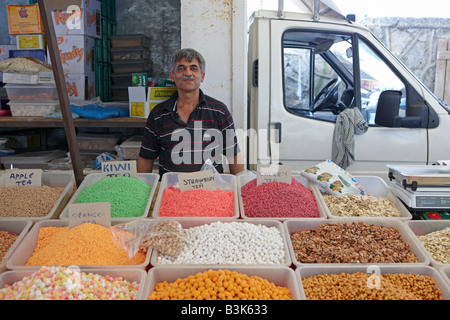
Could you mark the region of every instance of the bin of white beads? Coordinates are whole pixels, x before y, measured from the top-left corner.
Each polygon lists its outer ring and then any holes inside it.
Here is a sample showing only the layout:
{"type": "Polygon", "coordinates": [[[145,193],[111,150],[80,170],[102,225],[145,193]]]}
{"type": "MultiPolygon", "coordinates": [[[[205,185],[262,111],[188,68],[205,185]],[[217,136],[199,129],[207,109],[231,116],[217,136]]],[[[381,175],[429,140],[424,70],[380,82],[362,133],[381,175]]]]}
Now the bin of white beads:
{"type": "MultiPolygon", "coordinates": [[[[363,208],[355,205],[351,208],[358,209],[357,213],[348,210],[345,216],[334,214],[323,198],[324,194],[320,193],[320,197],[324,200],[320,201],[320,205],[323,205],[323,210],[329,218],[334,219],[350,218],[385,219],[396,219],[404,221],[412,219],[412,215],[399,198],[398,198],[391,192],[389,187],[385,181],[381,178],[376,176],[354,176],[355,180],[363,187],[366,195],[383,198],[390,199],[394,210],[397,209],[399,213],[399,216],[389,215],[375,215],[371,216],[369,212],[363,212],[363,208]]],[[[332,197],[340,197],[335,195],[326,195],[332,197]]],[[[379,210],[386,212],[388,208],[379,210]]]]}
{"type": "MultiPolygon", "coordinates": [[[[220,217],[211,215],[212,216],[202,216],[201,219],[206,218],[227,220],[231,220],[239,218],[239,209],[238,200],[237,185],[237,181],[235,176],[231,174],[214,174],[214,178],[217,189],[226,192],[233,192],[233,215],[220,217]]],[[[178,178],[181,173],[175,172],[167,172],[162,176],[158,193],[154,207],[152,215],[153,218],[169,218],[165,216],[161,216],[160,213],[165,189],[171,188],[179,189],[179,185],[178,178]]],[[[192,218],[197,216],[193,215],[191,216],[171,216],[170,218],[183,219],[187,219],[192,218]]]]}
{"type": "Polygon", "coordinates": [[[0,273],[6,269],[6,262],[24,238],[28,232],[32,225],[32,220],[19,220],[11,218],[7,219],[0,220],[0,231],[8,232],[17,235],[17,237],[9,248],[0,259],[0,273]]]}
{"type": "MultiPolygon", "coordinates": [[[[300,175],[292,175],[292,177],[299,182],[313,193],[317,205],[318,211],[318,217],[307,217],[306,215],[303,217],[273,216],[265,217],[251,217],[245,214],[245,205],[243,201],[242,194],[242,187],[251,181],[257,178],[257,174],[249,172],[238,175],[237,182],[238,180],[238,191],[240,211],[241,217],[245,219],[272,219],[280,221],[303,218],[309,219],[322,218],[327,218],[327,214],[323,209],[325,205],[322,197],[319,190],[316,185],[312,183],[307,179],[300,175]]],[[[304,209],[307,210],[307,208],[304,209]]]]}
{"type": "Polygon", "coordinates": [[[44,267],[47,271],[38,267],[28,270],[18,270],[6,271],[0,275],[0,290],[6,286],[19,287],[22,293],[26,294],[24,289],[28,288],[33,285],[36,287],[33,291],[35,295],[28,298],[33,299],[40,300],[37,291],[41,292],[45,289],[49,294],[54,291],[60,291],[57,295],[68,295],[64,300],[85,300],[88,294],[92,294],[91,299],[106,300],[121,299],[142,300],[147,276],[147,272],[142,269],[124,268],[126,269],[101,269],[79,268],[75,266],[68,267],[73,270],[72,279],[68,277],[61,286],[59,279],[58,284],[50,282],[54,273],[60,273],[63,269],[59,266],[54,267],[44,267]],[[103,279],[97,280],[102,290],[108,290],[109,297],[105,293],[105,298],[98,298],[95,286],[90,284],[96,280],[88,280],[84,281],[84,278],[91,278],[94,277],[102,277],[103,279]],[[131,291],[125,292],[131,285],[123,289],[118,285],[125,282],[133,283],[134,288],[139,287],[137,292],[133,292],[133,299],[129,296],[125,298],[124,292],[130,295],[131,291]],[[45,271],[50,285],[42,281],[43,277],[41,273],[45,271]],[[107,288],[106,277],[112,284],[113,289],[107,288]],[[22,284],[25,277],[27,284],[22,284]],[[60,289],[54,289],[59,285],[60,289]],[[73,289],[69,289],[72,284],[73,289]],[[120,292],[113,292],[115,290],[120,292]]]}
{"type": "MultiPolygon", "coordinates": [[[[41,216],[10,216],[6,217],[0,215],[0,221],[6,219],[13,218],[17,220],[30,220],[34,223],[45,220],[50,219],[57,218],[61,213],[65,206],[69,201],[72,195],[75,181],[74,177],[73,172],[65,171],[43,171],[42,176],[41,185],[50,187],[55,188],[62,188],[62,192],[49,211],[47,215],[41,216]]],[[[6,173],[0,173],[0,191],[1,193],[1,188],[5,186],[6,173]]],[[[36,201],[42,200],[43,201],[48,201],[45,199],[37,199],[36,201]]],[[[34,211],[31,208],[30,211],[34,211]]]]}
{"type": "Polygon", "coordinates": [[[148,299],[154,290],[156,285],[161,282],[166,281],[169,283],[174,282],[178,279],[184,279],[190,276],[194,276],[199,273],[202,273],[209,270],[230,270],[228,271],[244,274],[250,277],[256,276],[273,283],[274,285],[289,288],[292,300],[301,300],[299,289],[299,283],[294,271],[288,267],[260,267],[229,267],[225,268],[221,267],[214,267],[210,268],[200,267],[179,267],[175,268],[155,267],[149,269],[144,292],[144,299],[148,299]]]}
{"type": "Polygon", "coordinates": [[[412,220],[406,222],[406,225],[414,235],[413,239],[418,247],[419,246],[428,255],[432,266],[438,269],[446,266],[450,266],[450,252],[448,249],[449,244],[447,239],[450,237],[450,220],[412,220]]]}
{"type": "MultiPolygon", "coordinates": [[[[194,218],[188,219],[171,219],[178,222],[183,231],[183,242],[177,257],[160,254],[155,247],[152,253],[151,265],[156,266],[170,267],[191,266],[288,266],[292,264],[284,231],[281,221],[258,219],[246,220],[239,219],[231,220],[217,220],[194,218]]],[[[165,221],[169,219],[156,219],[154,225],[161,221],[165,221]]]]}
{"type": "MultiPolygon", "coordinates": [[[[376,263],[378,265],[382,265],[386,266],[393,265],[430,265],[430,259],[423,249],[417,246],[412,233],[407,228],[403,221],[393,219],[389,220],[383,219],[376,219],[352,218],[350,219],[304,219],[283,221],[283,226],[285,229],[285,233],[292,262],[298,267],[308,265],[306,266],[319,265],[334,265],[345,266],[355,264],[346,262],[338,263],[334,262],[326,263],[310,263],[302,262],[297,259],[291,239],[291,235],[297,232],[305,231],[317,228],[322,225],[341,224],[363,223],[365,225],[372,226],[379,226],[387,228],[392,228],[398,231],[402,241],[409,247],[411,252],[415,255],[418,261],[417,262],[387,263],[376,263]]],[[[368,263],[354,262],[363,265],[370,265],[375,263],[368,263]]],[[[311,240],[308,244],[314,243],[311,240]]],[[[351,246],[356,246],[356,240],[355,243],[351,246]]],[[[366,245],[369,246],[370,242],[366,245]]],[[[338,244],[332,244],[336,246],[338,244]]],[[[319,247],[318,250],[321,252],[319,247]]]]}
{"type": "MultiPolygon", "coordinates": [[[[323,265],[311,266],[303,266],[296,269],[295,273],[298,279],[300,286],[300,292],[302,299],[308,300],[305,291],[303,283],[304,279],[313,276],[348,274],[352,274],[358,272],[367,273],[367,279],[373,275],[378,276],[385,274],[414,274],[431,277],[436,283],[441,291],[442,298],[445,300],[450,300],[450,289],[444,278],[442,276],[436,269],[429,266],[419,265],[415,266],[411,265],[407,266],[399,266],[395,265],[389,266],[378,266],[380,265],[363,266],[354,264],[356,265],[338,266],[327,266],[323,265]]],[[[375,281],[369,279],[365,283],[373,284],[371,285],[372,290],[377,290],[376,285],[378,285],[375,281]]],[[[380,278],[379,286],[383,286],[383,279],[380,278]]],[[[339,288],[343,288],[345,290],[344,284],[340,283],[339,288]]],[[[356,292],[356,287],[348,288],[349,289],[354,289],[356,292]]],[[[327,290],[333,290],[329,286],[327,290]]]]}
{"type": "MultiPolygon", "coordinates": [[[[152,202],[155,195],[159,178],[159,175],[154,173],[138,173],[137,178],[146,183],[151,189],[149,197],[148,196],[146,207],[141,216],[135,217],[111,217],[111,221],[118,220],[130,220],[140,218],[144,218],[148,216],[150,211],[152,202]]],[[[69,205],[76,203],[80,193],[88,187],[91,186],[102,179],[109,179],[109,177],[105,177],[102,173],[91,173],[86,176],[76,191],[59,216],[59,219],[69,219],[69,205]]]]}

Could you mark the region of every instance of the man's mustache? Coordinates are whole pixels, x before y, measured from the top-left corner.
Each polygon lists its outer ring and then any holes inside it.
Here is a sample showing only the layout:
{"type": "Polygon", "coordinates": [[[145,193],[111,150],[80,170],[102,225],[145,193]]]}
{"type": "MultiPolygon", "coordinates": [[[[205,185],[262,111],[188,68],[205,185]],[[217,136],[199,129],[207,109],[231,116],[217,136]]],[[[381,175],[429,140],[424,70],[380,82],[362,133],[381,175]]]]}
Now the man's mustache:
{"type": "Polygon", "coordinates": [[[194,80],[194,77],[189,75],[186,75],[182,77],[182,80],[194,80]]]}

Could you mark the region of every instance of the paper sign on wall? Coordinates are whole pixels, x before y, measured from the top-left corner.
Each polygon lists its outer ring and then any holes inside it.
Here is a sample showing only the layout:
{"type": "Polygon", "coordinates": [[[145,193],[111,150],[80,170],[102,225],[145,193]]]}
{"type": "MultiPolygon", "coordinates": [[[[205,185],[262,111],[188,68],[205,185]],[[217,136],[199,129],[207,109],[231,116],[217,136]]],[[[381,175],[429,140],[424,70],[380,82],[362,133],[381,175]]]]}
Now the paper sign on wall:
{"type": "Polygon", "coordinates": [[[137,178],[137,175],[136,160],[131,160],[129,161],[108,161],[102,162],[102,172],[104,176],[109,177],[117,177],[121,176],[137,178]]]}
{"type": "Polygon", "coordinates": [[[258,164],[257,167],[257,185],[260,185],[264,183],[273,182],[282,182],[290,184],[291,182],[291,167],[288,165],[278,165],[272,164],[266,165],[258,164]]]}
{"type": "Polygon", "coordinates": [[[68,209],[69,211],[69,228],[72,228],[78,225],[85,223],[93,223],[109,227],[111,226],[111,217],[110,202],[98,202],[94,203],[80,203],[70,204],[68,209]]]}
{"type": "Polygon", "coordinates": [[[213,172],[212,170],[204,170],[190,173],[180,174],[178,177],[179,184],[181,192],[188,190],[195,189],[201,189],[215,191],[217,190],[213,172]]]}
{"type": "Polygon", "coordinates": [[[41,186],[42,182],[42,169],[6,169],[5,185],[6,187],[21,186],[41,186]]]}

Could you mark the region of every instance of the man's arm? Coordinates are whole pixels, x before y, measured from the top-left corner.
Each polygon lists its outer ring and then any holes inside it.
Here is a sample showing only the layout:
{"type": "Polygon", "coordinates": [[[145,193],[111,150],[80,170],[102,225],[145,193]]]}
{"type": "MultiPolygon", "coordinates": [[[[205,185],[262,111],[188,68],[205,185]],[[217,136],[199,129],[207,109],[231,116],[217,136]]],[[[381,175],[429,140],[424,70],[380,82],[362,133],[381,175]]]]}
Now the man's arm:
{"type": "Polygon", "coordinates": [[[236,155],[235,155],[233,159],[229,159],[229,165],[230,173],[232,174],[236,174],[244,170],[244,166],[242,156],[240,152],[236,155]]]}
{"type": "Polygon", "coordinates": [[[152,159],[146,159],[139,156],[137,163],[137,172],[140,173],[151,173],[153,169],[154,160],[152,159]]]}

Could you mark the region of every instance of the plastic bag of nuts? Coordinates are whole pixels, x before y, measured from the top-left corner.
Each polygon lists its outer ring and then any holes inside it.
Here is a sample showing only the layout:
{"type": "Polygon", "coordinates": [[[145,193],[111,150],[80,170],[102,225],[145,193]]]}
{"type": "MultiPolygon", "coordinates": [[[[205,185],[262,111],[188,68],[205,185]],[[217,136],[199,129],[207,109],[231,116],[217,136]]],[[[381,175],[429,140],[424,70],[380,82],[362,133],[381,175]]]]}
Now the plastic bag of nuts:
{"type": "Polygon", "coordinates": [[[176,258],[180,253],[183,242],[183,229],[180,223],[174,220],[164,220],[166,221],[161,221],[155,224],[143,238],[141,243],[141,247],[144,251],[147,247],[151,246],[158,250],[159,253],[170,256],[176,258]]]}
{"type": "Polygon", "coordinates": [[[131,259],[138,251],[147,252],[149,247],[153,247],[158,250],[159,253],[176,258],[180,253],[183,242],[183,228],[179,222],[172,220],[162,220],[153,225],[151,220],[138,219],[127,223],[114,225],[110,228],[117,245],[123,248],[128,252],[128,255],[131,259]]]}

